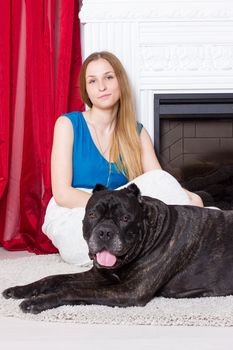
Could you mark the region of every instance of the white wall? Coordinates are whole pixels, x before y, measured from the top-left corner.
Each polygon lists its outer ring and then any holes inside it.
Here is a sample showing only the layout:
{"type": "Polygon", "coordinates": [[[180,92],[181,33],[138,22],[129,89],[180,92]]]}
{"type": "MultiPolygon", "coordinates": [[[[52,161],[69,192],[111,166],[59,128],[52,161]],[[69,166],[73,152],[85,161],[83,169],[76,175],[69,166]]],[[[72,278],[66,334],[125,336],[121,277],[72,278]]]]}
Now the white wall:
{"type": "Polygon", "coordinates": [[[142,0],[83,0],[81,10],[79,14],[82,28],[82,35],[83,57],[88,56],[92,51],[108,50],[114,53],[120,58],[127,70],[132,84],[135,96],[138,116],[153,138],[153,93],[200,92],[233,92],[233,0],[156,0],[152,1],[142,0]]]}

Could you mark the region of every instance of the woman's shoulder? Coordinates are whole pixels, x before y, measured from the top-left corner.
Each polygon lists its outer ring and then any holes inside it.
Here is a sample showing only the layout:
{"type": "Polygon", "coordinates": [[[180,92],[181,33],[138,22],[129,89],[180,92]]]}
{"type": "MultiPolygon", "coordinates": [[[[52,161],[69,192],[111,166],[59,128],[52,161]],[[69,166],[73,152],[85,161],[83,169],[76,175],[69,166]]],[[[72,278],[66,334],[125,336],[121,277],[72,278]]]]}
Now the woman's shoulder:
{"type": "Polygon", "coordinates": [[[82,112],[76,111],[73,112],[65,113],[58,117],[56,121],[56,124],[67,125],[72,125],[75,130],[83,120],[83,117],[82,112]]]}
{"type": "Polygon", "coordinates": [[[82,112],[74,111],[76,112],[65,113],[58,117],[55,123],[55,129],[59,129],[64,127],[69,129],[73,127],[73,129],[76,129],[79,123],[82,118],[82,112]]]}
{"type": "Polygon", "coordinates": [[[83,116],[81,111],[75,111],[71,112],[62,114],[59,118],[60,118],[64,117],[69,119],[73,122],[72,123],[76,121],[76,123],[79,119],[83,118],[81,117],[83,116]]]}

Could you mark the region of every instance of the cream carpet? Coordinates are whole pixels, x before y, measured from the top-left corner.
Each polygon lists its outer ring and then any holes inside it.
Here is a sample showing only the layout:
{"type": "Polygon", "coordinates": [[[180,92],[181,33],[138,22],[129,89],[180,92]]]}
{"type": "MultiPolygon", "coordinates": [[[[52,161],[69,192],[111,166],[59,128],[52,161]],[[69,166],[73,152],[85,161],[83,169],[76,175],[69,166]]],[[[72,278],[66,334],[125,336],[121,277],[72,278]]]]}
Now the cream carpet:
{"type": "MultiPolygon", "coordinates": [[[[132,307],[124,308],[100,306],[95,305],[87,306],[64,306],[43,312],[37,315],[25,314],[17,307],[21,300],[4,299],[1,294],[0,299],[0,316],[21,318],[21,319],[57,322],[69,322],[87,324],[103,324],[126,325],[185,326],[233,326],[233,296],[212,298],[178,299],[155,298],[144,307],[132,307]]],[[[29,283],[40,278],[53,274],[69,273],[83,271],[88,268],[65,264],[58,255],[48,255],[46,256],[36,256],[14,259],[5,259],[0,261],[0,287],[1,291],[11,286],[29,283]]]]}

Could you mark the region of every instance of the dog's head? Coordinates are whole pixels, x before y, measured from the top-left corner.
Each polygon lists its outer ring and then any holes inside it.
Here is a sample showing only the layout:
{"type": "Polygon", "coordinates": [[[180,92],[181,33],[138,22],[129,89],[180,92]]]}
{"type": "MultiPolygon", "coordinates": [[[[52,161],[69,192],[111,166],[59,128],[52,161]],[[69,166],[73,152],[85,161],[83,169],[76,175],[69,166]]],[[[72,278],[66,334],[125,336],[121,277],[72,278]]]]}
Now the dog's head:
{"type": "Polygon", "coordinates": [[[143,211],[141,205],[141,198],[139,188],[134,184],[132,184],[121,190],[108,190],[103,186],[97,185],[93,191],[93,194],[87,204],[85,216],[83,222],[83,233],[88,245],[90,258],[93,259],[94,263],[97,267],[114,268],[118,268],[131,260],[135,254],[135,250],[141,239],[142,231],[141,226],[143,211]]]}

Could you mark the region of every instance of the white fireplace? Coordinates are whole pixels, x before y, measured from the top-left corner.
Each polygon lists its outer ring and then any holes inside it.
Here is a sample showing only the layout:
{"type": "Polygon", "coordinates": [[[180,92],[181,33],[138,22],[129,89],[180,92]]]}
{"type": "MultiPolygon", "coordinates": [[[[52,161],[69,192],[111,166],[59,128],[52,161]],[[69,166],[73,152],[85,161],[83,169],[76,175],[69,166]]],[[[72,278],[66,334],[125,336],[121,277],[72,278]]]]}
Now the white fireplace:
{"type": "Polygon", "coordinates": [[[113,52],[121,59],[129,75],[135,96],[138,118],[148,130],[152,138],[154,134],[154,94],[165,93],[207,93],[211,92],[220,93],[226,92],[233,93],[233,0],[155,0],[151,1],[143,0],[139,1],[133,0],[83,0],[79,15],[81,22],[83,58],[84,58],[94,51],[107,50],[113,52]]]}

